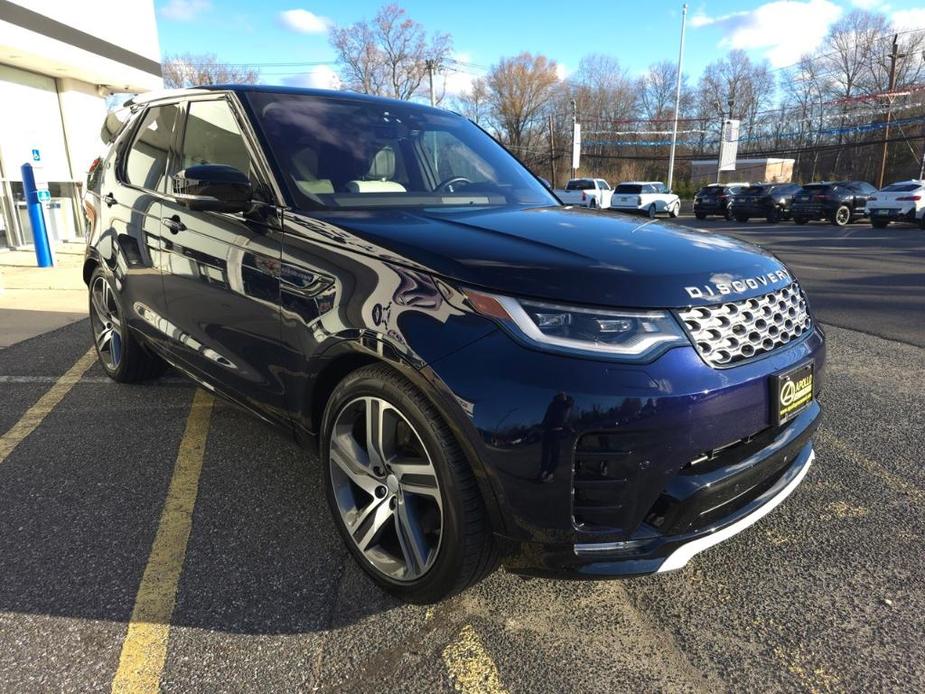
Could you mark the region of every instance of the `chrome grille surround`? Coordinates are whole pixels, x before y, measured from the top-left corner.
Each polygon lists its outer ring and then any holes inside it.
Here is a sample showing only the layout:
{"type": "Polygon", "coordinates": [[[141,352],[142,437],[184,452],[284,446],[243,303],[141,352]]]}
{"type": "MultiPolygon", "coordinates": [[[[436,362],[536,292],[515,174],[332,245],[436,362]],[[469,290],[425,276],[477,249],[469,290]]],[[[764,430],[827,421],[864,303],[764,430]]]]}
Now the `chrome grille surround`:
{"type": "Polygon", "coordinates": [[[715,367],[728,366],[774,350],[798,338],[810,329],[811,323],[804,295],[797,283],[793,282],[782,289],[757,297],[710,306],[693,307],[679,311],[679,315],[698,352],[707,363],[715,367]]]}

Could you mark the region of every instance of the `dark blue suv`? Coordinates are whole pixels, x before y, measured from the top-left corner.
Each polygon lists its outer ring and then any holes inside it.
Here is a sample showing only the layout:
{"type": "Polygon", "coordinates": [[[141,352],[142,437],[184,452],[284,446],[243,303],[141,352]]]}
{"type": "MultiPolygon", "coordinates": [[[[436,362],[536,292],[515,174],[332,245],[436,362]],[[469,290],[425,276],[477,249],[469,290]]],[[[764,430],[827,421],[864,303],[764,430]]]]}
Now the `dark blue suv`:
{"type": "Polygon", "coordinates": [[[149,96],[127,103],[123,126],[104,130],[110,146],[92,180],[97,203],[84,266],[95,342],[105,371],[118,382],[152,379],[169,363],[196,381],[291,433],[319,458],[331,512],[350,552],[377,583],[405,600],[435,601],[471,585],[503,562],[511,571],[536,575],[610,577],[678,569],[697,553],[751,525],[794,491],[813,461],[812,437],[820,412],[816,399],[825,355],[824,340],[798,283],[775,256],[730,238],[656,222],[565,207],[519,162],[478,127],[458,115],[415,104],[345,93],[227,85],[149,96]]]}

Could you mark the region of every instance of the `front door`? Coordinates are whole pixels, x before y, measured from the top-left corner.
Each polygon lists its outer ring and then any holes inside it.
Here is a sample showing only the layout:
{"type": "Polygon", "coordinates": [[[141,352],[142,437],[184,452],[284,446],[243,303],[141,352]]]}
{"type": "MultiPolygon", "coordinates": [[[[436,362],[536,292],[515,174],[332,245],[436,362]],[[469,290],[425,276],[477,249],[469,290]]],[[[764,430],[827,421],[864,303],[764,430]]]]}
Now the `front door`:
{"type": "MultiPolygon", "coordinates": [[[[269,203],[259,203],[248,213],[225,213],[190,210],[172,197],[172,180],[168,177],[168,193],[160,211],[165,227],[166,265],[164,275],[164,288],[169,318],[177,328],[171,348],[180,363],[210,384],[248,406],[286,422],[284,391],[279,371],[280,353],[279,271],[281,252],[278,209],[269,203]]],[[[170,170],[173,174],[190,166],[202,164],[226,164],[250,175],[257,192],[266,189],[252,160],[233,107],[226,97],[188,101],[180,144],[170,170]]]]}

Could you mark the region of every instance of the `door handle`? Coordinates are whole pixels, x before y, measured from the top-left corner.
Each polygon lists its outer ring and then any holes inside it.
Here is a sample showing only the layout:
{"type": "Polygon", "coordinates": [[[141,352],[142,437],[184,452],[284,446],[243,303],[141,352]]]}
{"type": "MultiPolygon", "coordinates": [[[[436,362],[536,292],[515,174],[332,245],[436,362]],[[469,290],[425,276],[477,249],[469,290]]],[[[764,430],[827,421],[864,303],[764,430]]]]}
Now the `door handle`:
{"type": "Polygon", "coordinates": [[[112,205],[116,204],[117,201],[112,192],[109,192],[103,199],[107,206],[111,207],[112,205]]]}
{"type": "Polygon", "coordinates": [[[167,218],[163,218],[162,222],[171,233],[175,234],[186,229],[187,228],[180,219],[178,215],[167,218]]]}

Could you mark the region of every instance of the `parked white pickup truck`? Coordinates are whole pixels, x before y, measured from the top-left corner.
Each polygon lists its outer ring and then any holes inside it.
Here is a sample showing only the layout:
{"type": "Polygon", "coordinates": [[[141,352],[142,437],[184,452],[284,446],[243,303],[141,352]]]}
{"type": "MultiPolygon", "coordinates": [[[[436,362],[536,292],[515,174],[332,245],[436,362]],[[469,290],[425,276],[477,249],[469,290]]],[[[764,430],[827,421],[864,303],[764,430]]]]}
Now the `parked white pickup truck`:
{"type": "Polygon", "coordinates": [[[680,212],[680,200],[678,196],[669,192],[666,185],[662,182],[645,181],[641,182],[627,182],[619,184],[613,192],[611,208],[620,211],[642,212],[653,218],[659,213],[665,213],[672,217],[677,217],[680,212]]]}
{"type": "Polygon", "coordinates": [[[583,206],[591,208],[606,209],[610,207],[613,191],[607,181],[603,179],[587,178],[570,179],[564,189],[556,189],[554,192],[565,205],[583,206]]]}

